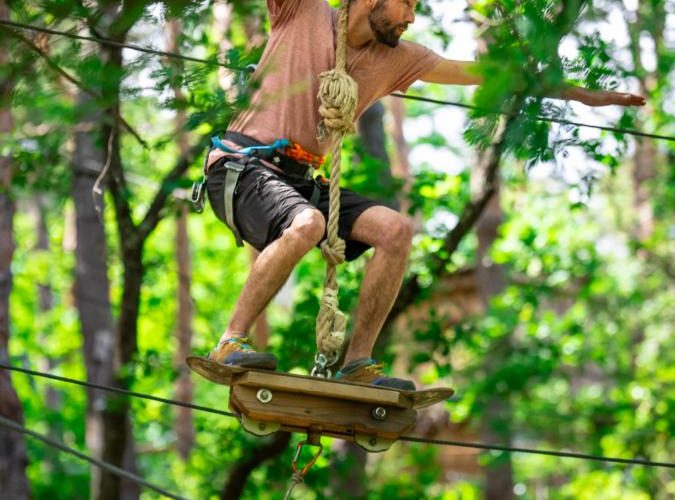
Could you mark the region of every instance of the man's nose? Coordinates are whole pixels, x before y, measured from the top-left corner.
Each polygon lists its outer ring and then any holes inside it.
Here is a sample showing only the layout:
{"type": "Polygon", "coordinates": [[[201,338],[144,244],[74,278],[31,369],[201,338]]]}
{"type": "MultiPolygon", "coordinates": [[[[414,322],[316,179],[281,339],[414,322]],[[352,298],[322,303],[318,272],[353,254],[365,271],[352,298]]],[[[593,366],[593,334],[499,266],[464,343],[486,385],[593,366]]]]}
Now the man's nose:
{"type": "Polygon", "coordinates": [[[408,24],[410,24],[414,23],[415,19],[415,12],[411,10],[409,11],[408,11],[405,18],[405,22],[408,24]]]}

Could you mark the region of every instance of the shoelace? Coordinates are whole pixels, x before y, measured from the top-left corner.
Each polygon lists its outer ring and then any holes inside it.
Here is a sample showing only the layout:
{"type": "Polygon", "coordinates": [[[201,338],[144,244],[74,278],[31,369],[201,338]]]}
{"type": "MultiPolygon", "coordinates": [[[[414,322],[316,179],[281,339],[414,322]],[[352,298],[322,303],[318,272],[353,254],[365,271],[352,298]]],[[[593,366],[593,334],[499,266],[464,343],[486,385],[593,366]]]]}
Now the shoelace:
{"type": "Polygon", "coordinates": [[[371,372],[376,375],[382,375],[384,374],[383,369],[384,364],[377,363],[373,363],[375,364],[371,364],[364,367],[367,371],[371,372]]]}
{"type": "Polygon", "coordinates": [[[250,346],[250,341],[248,337],[233,337],[221,343],[218,347],[223,344],[233,344],[237,347],[242,351],[253,351],[251,344],[250,346]]]}

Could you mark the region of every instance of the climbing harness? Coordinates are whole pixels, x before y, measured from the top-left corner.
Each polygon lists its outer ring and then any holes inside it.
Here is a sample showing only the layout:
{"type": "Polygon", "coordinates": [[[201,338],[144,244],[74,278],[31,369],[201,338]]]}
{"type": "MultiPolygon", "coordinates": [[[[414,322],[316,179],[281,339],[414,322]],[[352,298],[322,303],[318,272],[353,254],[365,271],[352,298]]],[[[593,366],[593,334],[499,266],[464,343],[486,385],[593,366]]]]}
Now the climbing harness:
{"type": "Polygon", "coordinates": [[[325,157],[309,153],[297,143],[292,142],[283,149],[282,154],[296,161],[310,165],[316,169],[320,168],[323,164],[325,160],[325,157]]]}
{"type": "MultiPolygon", "coordinates": [[[[257,158],[268,161],[283,170],[284,174],[294,178],[311,179],[315,183],[309,202],[316,207],[320,198],[320,190],[324,182],[321,178],[314,180],[311,173],[323,163],[323,157],[311,154],[298,145],[287,139],[278,139],[270,144],[256,144],[239,148],[230,147],[217,136],[213,136],[205,158],[202,179],[193,184],[191,199],[197,212],[201,213],[204,209],[208,174],[207,162],[210,154],[216,148],[228,154],[237,155],[240,159],[227,161],[223,164],[226,170],[223,192],[223,206],[225,223],[234,234],[238,246],[243,248],[243,240],[235,222],[234,213],[234,196],[242,173],[251,158],[257,158]]],[[[230,133],[239,139],[251,142],[251,139],[240,134],[230,133]]]]}
{"type": "Polygon", "coordinates": [[[346,244],[338,235],[338,223],[340,207],[340,167],[342,142],[344,135],[354,131],[354,120],[358,96],[358,84],[346,73],[346,42],[349,1],[343,0],[339,13],[335,69],[322,73],[320,77],[319,99],[320,103],[319,111],[322,119],[318,126],[317,135],[318,141],[331,140],[331,167],[329,191],[329,215],[327,227],[328,237],[321,245],[322,255],[328,264],[320,306],[316,322],[317,348],[318,352],[315,358],[315,365],[311,372],[315,377],[331,377],[330,367],[337,364],[345,337],[346,317],[339,308],[336,266],[344,261],[346,244]]]}

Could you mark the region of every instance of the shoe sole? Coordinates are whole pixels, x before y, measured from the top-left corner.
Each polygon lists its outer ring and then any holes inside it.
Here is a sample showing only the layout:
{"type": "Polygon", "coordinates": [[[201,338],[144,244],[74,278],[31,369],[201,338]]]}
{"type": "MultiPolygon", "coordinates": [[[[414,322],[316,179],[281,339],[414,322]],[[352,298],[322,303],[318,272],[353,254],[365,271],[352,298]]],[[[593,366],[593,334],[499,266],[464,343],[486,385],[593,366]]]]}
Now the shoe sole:
{"type": "Polygon", "coordinates": [[[241,359],[237,360],[227,361],[227,359],[223,360],[222,364],[229,366],[235,366],[243,368],[258,369],[275,371],[277,367],[277,360],[274,355],[267,353],[251,353],[242,356],[240,355],[241,359]]]}

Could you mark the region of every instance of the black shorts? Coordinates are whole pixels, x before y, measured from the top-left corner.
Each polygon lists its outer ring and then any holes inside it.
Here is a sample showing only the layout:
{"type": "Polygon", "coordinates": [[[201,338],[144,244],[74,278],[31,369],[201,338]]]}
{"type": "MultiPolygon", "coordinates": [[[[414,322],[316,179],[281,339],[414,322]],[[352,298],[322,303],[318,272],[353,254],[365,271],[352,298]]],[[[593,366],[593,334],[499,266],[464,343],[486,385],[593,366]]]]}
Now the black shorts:
{"type": "MultiPolygon", "coordinates": [[[[239,178],[233,201],[234,220],[242,239],[260,251],[280,237],[285,229],[289,227],[296,215],[306,209],[317,208],[328,221],[329,197],[328,186],[318,181],[287,176],[276,172],[261,164],[258,159],[249,159],[239,178]],[[318,204],[315,208],[309,201],[316,186],[320,189],[318,204]]],[[[354,260],[371,247],[367,244],[348,239],[356,219],[367,209],[382,204],[346,189],[341,189],[338,234],[346,243],[346,261],[354,260]]],[[[221,221],[225,222],[225,216],[223,196],[224,190],[227,158],[221,158],[211,167],[208,175],[207,186],[208,197],[215,214],[221,221]]]]}

